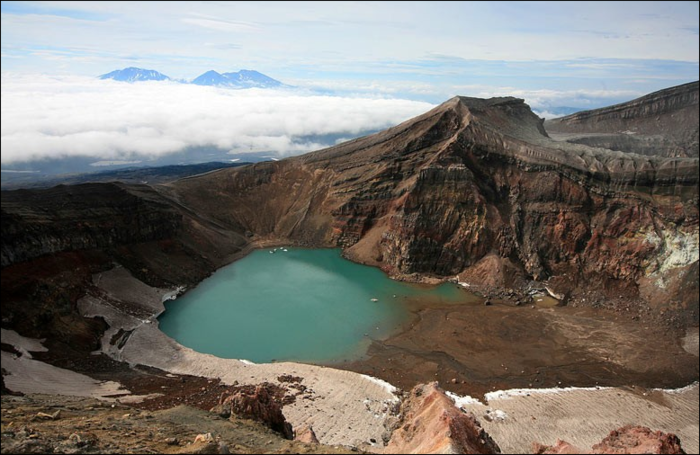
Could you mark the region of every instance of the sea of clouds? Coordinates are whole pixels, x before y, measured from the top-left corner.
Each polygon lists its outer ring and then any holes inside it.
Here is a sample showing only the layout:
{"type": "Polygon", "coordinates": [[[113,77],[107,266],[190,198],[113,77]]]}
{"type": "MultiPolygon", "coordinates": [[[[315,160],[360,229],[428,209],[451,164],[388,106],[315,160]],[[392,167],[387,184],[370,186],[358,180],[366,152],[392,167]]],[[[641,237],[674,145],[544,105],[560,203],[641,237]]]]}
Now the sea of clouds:
{"type": "Polygon", "coordinates": [[[51,157],[87,156],[103,160],[126,160],[137,155],[155,157],[193,147],[212,146],[233,152],[272,152],[282,156],[307,152],[325,146],[306,138],[325,135],[355,136],[364,131],[384,129],[427,111],[435,105],[417,101],[371,97],[322,96],[303,91],[258,89],[235,90],[167,82],[151,82],[127,83],[76,76],[19,75],[2,73],[1,119],[2,163],[7,164],[51,157]]]}

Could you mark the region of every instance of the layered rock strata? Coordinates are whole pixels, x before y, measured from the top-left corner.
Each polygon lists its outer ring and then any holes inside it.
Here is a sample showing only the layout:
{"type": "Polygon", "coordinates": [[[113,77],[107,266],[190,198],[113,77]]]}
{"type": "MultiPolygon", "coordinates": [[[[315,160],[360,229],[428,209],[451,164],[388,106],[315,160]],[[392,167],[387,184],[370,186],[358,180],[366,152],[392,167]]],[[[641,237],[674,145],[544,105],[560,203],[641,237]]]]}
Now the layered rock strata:
{"type": "Polygon", "coordinates": [[[99,249],[125,265],[150,284],[194,283],[228,261],[250,243],[282,241],[318,247],[341,246],[351,259],[380,267],[394,276],[418,280],[428,277],[455,278],[477,289],[514,289],[519,297],[536,287],[560,298],[595,304],[623,299],[639,302],[665,302],[659,310],[682,310],[683,323],[697,322],[698,242],[698,158],[648,157],[550,140],[541,121],[520,98],[482,99],[455,97],[425,114],[382,132],[300,157],[215,172],[154,187],[113,184],[59,187],[50,190],[2,192],[2,259],[5,266],[62,251],[99,249]]]}
{"type": "MultiPolygon", "coordinates": [[[[697,288],[698,232],[698,159],[646,157],[550,140],[540,121],[522,100],[511,98],[478,99],[457,97],[427,113],[384,132],[282,162],[257,164],[237,171],[223,171],[174,183],[166,192],[233,230],[253,232],[256,239],[289,239],[303,244],[344,247],[349,258],[380,267],[392,275],[419,279],[426,276],[455,277],[473,286],[524,288],[529,280],[547,283],[553,294],[584,299],[593,289],[601,295],[588,295],[588,301],[599,302],[622,296],[637,299],[664,289],[697,288]]],[[[697,312],[697,298],[665,294],[665,299],[697,312]]]]}
{"type": "Polygon", "coordinates": [[[631,101],[604,108],[580,112],[564,117],[550,120],[545,123],[547,131],[567,141],[644,155],[656,155],[672,157],[698,157],[699,119],[698,109],[699,105],[698,81],[658,91],[631,101]]]}

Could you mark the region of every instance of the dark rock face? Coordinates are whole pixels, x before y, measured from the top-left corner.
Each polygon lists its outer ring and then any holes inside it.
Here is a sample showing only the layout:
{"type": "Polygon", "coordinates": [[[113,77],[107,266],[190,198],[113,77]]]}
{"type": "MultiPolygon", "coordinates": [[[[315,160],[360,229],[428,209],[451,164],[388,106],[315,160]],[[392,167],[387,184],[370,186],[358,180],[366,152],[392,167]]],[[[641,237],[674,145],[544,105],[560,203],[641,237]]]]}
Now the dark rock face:
{"type": "Polygon", "coordinates": [[[241,234],[221,229],[145,185],[127,185],[110,183],[61,186],[46,190],[2,191],[2,313],[3,327],[11,327],[28,336],[47,338],[51,351],[84,355],[98,348],[101,335],[108,325],[102,320],[82,318],[77,309],[77,302],[91,285],[92,274],[111,268],[114,261],[126,267],[141,280],[155,286],[174,285],[191,285],[202,280],[218,267],[230,261],[229,257],[241,249],[247,242],[241,234]]]}
{"type": "Polygon", "coordinates": [[[698,157],[699,119],[698,111],[699,99],[698,82],[693,82],[653,93],[629,102],[595,110],[580,112],[564,117],[547,121],[545,125],[548,132],[557,133],[570,142],[640,154],[673,157],[698,157]]]}
{"type": "MultiPolygon", "coordinates": [[[[223,171],[203,177],[184,180],[173,185],[173,195],[231,229],[252,231],[259,238],[282,238],[307,244],[344,247],[349,258],[381,267],[393,276],[458,276],[474,285],[486,285],[478,277],[502,274],[504,281],[488,283],[489,287],[518,287],[505,279],[548,280],[555,293],[580,296],[592,289],[607,293],[598,300],[621,296],[637,298],[646,278],[663,279],[673,270],[692,270],[697,258],[698,207],[698,159],[645,157],[550,140],[539,119],[521,99],[509,98],[479,99],[456,97],[427,113],[388,130],[321,151],[275,163],[263,163],[237,171],[223,171]]],[[[690,309],[691,320],[697,320],[697,297],[681,303],[690,309]]]]}
{"type": "MultiPolygon", "coordinates": [[[[698,158],[647,157],[551,140],[541,121],[520,98],[481,99],[456,97],[429,112],[379,133],[296,158],[219,171],[153,187],[108,184],[57,188],[43,192],[3,192],[2,265],[64,250],[100,248],[148,282],[191,283],[203,278],[252,241],[288,241],[303,245],[343,247],[348,258],[380,267],[392,275],[420,279],[425,276],[455,277],[477,288],[520,288],[530,280],[545,281],[552,292],[586,303],[621,298],[667,302],[685,315],[685,323],[697,322],[698,298],[685,284],[698,281],[698,158]]],[[[667,113],[697,98],[697,84],[669,89],[671,94],[649,94],[654,103],[642,102],[631,118],[655,115],[661,123],[686,132],[683,120],[674,125],[667,113]]]]}
{"type": "Polygon", "coordinates": [[[181,217],[173,210],[158,199],[152,189],[144,186],[130,187],[114,184],[89,184],[77,186],[58,186],[48,190],[37,192],[22,190],[3,193],[2,204],[2,248],[1,258],[3,267],[47,254],[67,251],[110,248],[120,244],[158,240],[172,236],[181,223],[181,217]]]}
{"type": "Polygon", "coordinates": [[[70,186],[61,185],[47,190],[19,190],[2,192],[2,240],[1,255],[3,267],[63,252],[97,251],[126,266],[137,276],[146,282],[158,285],[166,283],[192,284],[200,281],[217,268],[230,261],[229,256],[239,251],[247,242],[243,234],[228,228],[224,230],[199,216],[193,210],[162,194],[152,186],[115,183],[95,183],[70,186]]]}

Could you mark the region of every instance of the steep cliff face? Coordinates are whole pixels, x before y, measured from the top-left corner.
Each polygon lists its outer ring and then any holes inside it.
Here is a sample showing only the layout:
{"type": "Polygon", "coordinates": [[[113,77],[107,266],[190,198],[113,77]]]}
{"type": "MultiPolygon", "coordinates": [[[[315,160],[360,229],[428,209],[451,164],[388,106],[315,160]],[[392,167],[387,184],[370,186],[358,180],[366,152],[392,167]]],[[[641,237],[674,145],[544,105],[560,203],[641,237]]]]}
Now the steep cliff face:
{"type": "MultiPolygon", "coordinates": [[[[392,275],[421,279],[427,276],[458,277],[475,287],[523,289],[529,280],[544,282],[554,293],[589,301],[623,297],[662,301],[689,314],[690,320],[697,320],[698,199],[698,158],[647,157],[553,140],[523,100],[512,98],[481,99],[456,97],[428,112],[388,130],[314,153],[277,162],[218,171],[155,187],[116,185],[61,187],[40,193],[3,192],[2,265],[58,251],[91,248],[106,249],[134,271],[147,270],[166,281],[195,282],[223,264],[250,241],[289,241],[312,246],[341,246],[352,259],[380,267],[392,275]]],[[[640,102],[638,116],[647,116],[687,104],[688,88],[679,87],[677,97],[652,95],[657,111],[640,102]]]]}
{"type": "Polygon", "coordinates": [[[243,237],[228,230],[222,230],[174,200],[164,197],[150,186],[107,183],[69,186],[62,185],[46,190],[26,190],[6,191],[2,192],[2,240],[1,255],[2,267],[64,252],[87,251],[101,251],[124,263],[131,263],[137,271],[149,267],[160,278],[155,281],[197,282],[221,264],[227,255],[239,250],[245,243],[243,237]]]}
{"type": "Polygon", "coordinates": [[[478,99],[457,97],[427,113],[384,132],[280,163],[264,163],[242,170],[225,171],[177,182],[169,187],[170,194],[234,230],[252,232],[258,238],[283,238],[308,244],[343,246],[350,258],[381,267],[395,276],[455,276],[474,285],[516,287],[528,280],[548,281],[551,288],[565,295],[594,288],[618,295],[637,296],[643,279],[650,287],[668,286],[672,270],[684,270],[698,260],[698,159],[646,157],[550,140],[540,120],[522,100],[511,98],[478,99]]]}
{"type": "Polygon", "coordinates": [[[58,186],[46,191],[37,192],[22,190],[4,193],[2,200],[2,267],[43,255],[66,251],[108,248],[125,243],[142,242],[166,238],[173,235],[181,223],[180,216],[152,195],[153,191],[147,187],[128,187],[116,184],[90,184],[78,186],[58,186]]]}
{"type": "Polygon", "coordinates": [[[30,336],[45,338],[52,351],[85,355],[99,347],[99,338],[107,326],[104,321],[82,318],[77,309],[77,302],[92,285],[92,274],[113,267],[113,262],[124,265],[143,281],[156,285],[197,283],[218,267],[230,261],[230,255],[241,249],[246,242],[244,237],[228,230],[223,230],[170,199],[164,198],[152,188],[144,185],[110,184],[60,186],[46,190],[2,191],[2,314],[3,328],[10,327],[30,336]]]}
{"type": "Polygon", "coordinates": [[[675,157],[698,157],[699,119],[698,109],[699,101],[698,82],[693,82],[652,93],[629,102],[604,108],[576,113],[568,116],[547,121],[545,125],[548,132],[567,141],[639,154],[675,157]]]}

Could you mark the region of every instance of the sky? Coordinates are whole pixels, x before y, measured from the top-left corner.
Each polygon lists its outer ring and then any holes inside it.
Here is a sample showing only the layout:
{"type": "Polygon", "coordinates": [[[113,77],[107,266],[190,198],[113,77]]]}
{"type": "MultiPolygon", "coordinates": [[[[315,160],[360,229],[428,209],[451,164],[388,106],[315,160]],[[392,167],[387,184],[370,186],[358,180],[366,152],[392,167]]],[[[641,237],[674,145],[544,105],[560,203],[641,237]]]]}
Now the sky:
{"type": "Polygon", "coordinates": [[[305,152],[319,144],[299,142],[299,131],[323,134],[329,130],[341,134],[375,129],[407,119],[456,95],[484,97],[509,95],[523,98],[539,115],[550,117],[561,107],[594,108],[629,100],[653,91],[699,79],[699,2],[1,2],[2,125],[2,163],[57,154],[99,153],[115,157],[133,152],[163,154],[185,144],[205,142],[227,147],[269,148],[283,155],[305,152]],[[251,68],[292,86],[297,90],[263,94],[187,88],[171,83],[147,90],[134,84],[95,83],[95,76],[130,66],[157,70],[175,79],[190,80],[211,69],[224,73],[251,68]],[[184,139],[175,133],[191,119],[210,118],[195,122],[205,131],[184,139]],[[162,109],[151,119],[140,107],[148,100],[162,109]],[[254,106],[257,95],[263,108],[249,119],[241,106],[254,106]],[[282,105],[296,120],[283,119],[273,106],[282,105]],[[235,124],[230,135],[212,131],[235,124]],[[312,113],[323,99],[323,115],[312,113]],[[178,107],[173,100],[178,95],[187,100],[178,107]],[[245,141],[223,138],[243,135],[248,136],[245,141]],[[355,114],[344,116],[344,109],[352,109],[355,114]]]}

